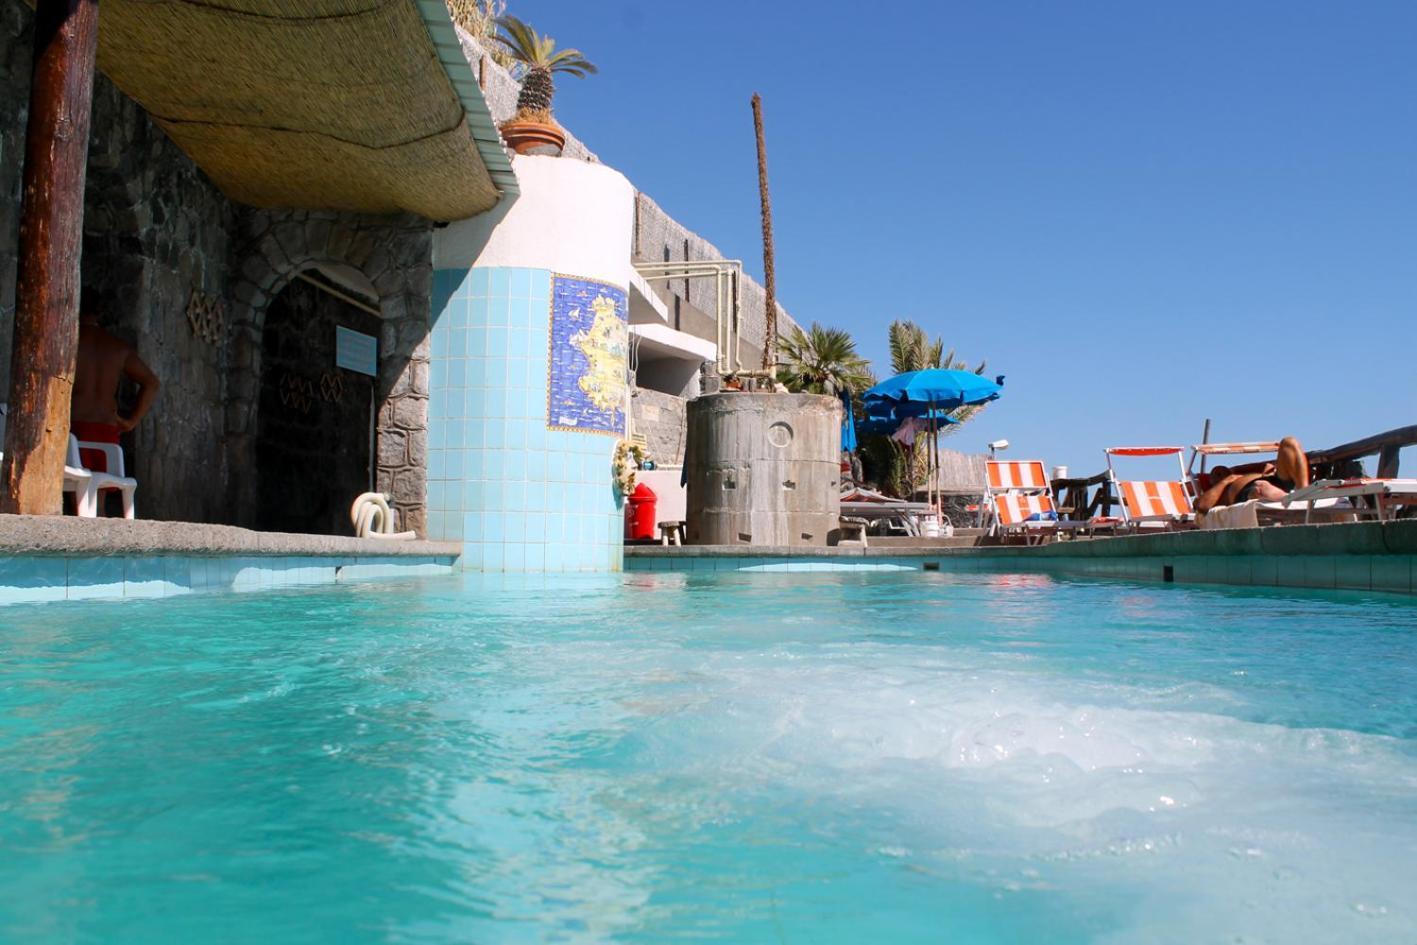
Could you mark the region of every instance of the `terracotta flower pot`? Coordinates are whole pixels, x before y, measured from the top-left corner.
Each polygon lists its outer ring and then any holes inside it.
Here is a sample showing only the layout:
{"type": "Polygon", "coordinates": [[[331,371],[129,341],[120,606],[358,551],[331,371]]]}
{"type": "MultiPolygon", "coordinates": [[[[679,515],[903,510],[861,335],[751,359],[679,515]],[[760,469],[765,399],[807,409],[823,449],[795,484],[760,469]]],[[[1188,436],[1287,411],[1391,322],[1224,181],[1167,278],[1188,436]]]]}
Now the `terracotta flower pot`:
{"type": "Polygon", "coordinates": [[[538,121],[513,119],[500,126],[501,133],[508,146],[519,154],[537,154],[559,156],[562,152],[565,142],[565,133],[556,125],[538,121]]]}

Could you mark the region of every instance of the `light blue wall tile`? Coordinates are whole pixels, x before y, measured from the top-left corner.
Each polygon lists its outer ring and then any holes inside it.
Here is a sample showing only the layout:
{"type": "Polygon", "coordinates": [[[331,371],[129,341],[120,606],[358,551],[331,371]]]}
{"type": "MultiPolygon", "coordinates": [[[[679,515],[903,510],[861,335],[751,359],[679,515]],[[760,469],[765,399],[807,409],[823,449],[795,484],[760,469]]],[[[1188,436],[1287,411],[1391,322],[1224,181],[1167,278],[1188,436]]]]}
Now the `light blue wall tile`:
{"type": "Polygon", "coordinates": [[[1251,584],[1262,586],[1278,586],[1278,559],[1271,555],[1258,555],[1251,558],[1251,584]]]}
{"type": "Polygon", "coordinates": [[[64,599],[67,593],[67,561],[61,557],[41,558],[10,556],[0,558],[0,603],[38,602],[64,599]]]}
{"type": "Polygon", "coordinates": [[[1336,556],[1305,556],[1303,563],[1303,586],[1318,588],[1334,588],[1336,584],[1336,556]]]}
{"type": "Polygon", "coordinates": [[[497,267],[489,270],[490,279],[488,293],[493,298],[504,298],[509,295],[511,274],[507,268],[497,267]]]}
{"type": "Polygon", "coordinates": [[[1372,588],[1372,557],[1367,555],[1347,555],[1334,557],[1335,587],[1366,590],[1372,588]]]}
{"type": "Polygon", "coordinates": [[[1371,587],[1375,590],[1409,592],[1414,589],[1412,583],[1412,558],[1408,556],[1390,555],[1373,556],[1370,566],[1371,587]]]}
{"type": "Polygon", "coordinates": [[[514,298],[529,299],[532,293],[532,283],[533,271],[528,269],[516,269],[511,271],[509,280],[510,286],[510,293],[514,298]]]}
{"type": "Polygon", "coordinates": [[[170,594],[176,594],[193,589],[193,575],[191,575],[191,565],[194,561],[183,555],[171,555],[163,559],[163,577],[170,589],[170,594]]]}
{"type": "MultiPolygon", "coordinates": [[[[76,557],[67,559],[67,597],[74,600],[85,599],[122,598],[124,594],[124,558],[115,556],[103,557],[76,557]]],[[[157,565],[161,576],[161,560],[157,565]]]]}
{"type": "Polygon", "coordinates": [[[165,596],[169,590],[166,579],[166,567],[163,557],[131,557],[124,559],[123,576],[124,596],[132,598],[165,596]]]}
{"type": "MultiPolygon", "coordinates": [[[[434,330],[439,338],[431,399],[430,448],[442,451],[438,460],[430,453],[430,480],[445,481],[449,487],[437,494],[430,490],[429,509],[481,515],[478,532],[487,542],[542,546],[530,553],[502,550],[500,566],[510,566],[537,567],[619,568],[620,558],[620,523],[606,475],[614,438],[546,431],[551,272],[544,270],[491,268],[464,274],[441,270],[434,279],[446,291],[453,287],[434,330]],[[552,542],[573,542],[587,547],[568,559],[548,550],[552,542]],[[586,516],[585,511],[602,507],[607,514],[586,516]],[[566,481],[580,484],[575,490],[560,487],[566,481]],[[576,457],[574,467],[567,467],[567,457],[576,457]]],[[[468,517],[430,515],[432,537],[468,536],[468,517]]],[[[497,559],[483,551],[483,563],[497,559]]]]}
{"type": "Polygon", "coordinates": [[[1299,587],[1305,586],[1304,567],[1303,557],[1283,555],[1275,557],[1276,567],[1276,585],[1283,586],[1299,587]]]}

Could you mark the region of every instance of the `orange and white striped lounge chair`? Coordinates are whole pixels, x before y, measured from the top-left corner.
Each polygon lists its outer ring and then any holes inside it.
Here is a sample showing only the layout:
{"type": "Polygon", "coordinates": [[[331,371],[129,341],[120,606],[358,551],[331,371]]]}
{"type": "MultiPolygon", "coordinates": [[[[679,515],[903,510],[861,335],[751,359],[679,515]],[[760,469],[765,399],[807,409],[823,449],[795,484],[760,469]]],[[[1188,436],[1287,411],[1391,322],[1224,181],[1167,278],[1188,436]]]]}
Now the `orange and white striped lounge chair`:
{"type": "Polygon", "coordinates": [[[1374,515],[1378,521],[1393,520],[1395,507],[1401,505],[1417,505],[1417,479],[1379,478],[1356,478],[1344,480],[1332,479],[1319,480],[1291,493],[1282,500],[1286,506],[1295,503],[1306,503],[1306,523],[1310,519],[1313,507],[1321,500],[1346,498],[1353,503],[1352,513],[1374,515]],[[1359,500],[1371,498],[1373,503],[1370,507],[1359,500]]]}
{"type": "Polygon", "coordinates": [[[1188,476],[1183,457],[1184,447],[1119,447],[1106,449],[1108,472],[1115,494],[1121,500],[1123,525],[1132,528],[1148,525],[1174,526],[1193,523],[1195,518],[1191,495],[1187,485],[1188,476]],[[1180,476],[1179,480],[1119,480],[1113,464],[1114,457],[1162,457],[1172,455],[1176,457],[1180,476]]]}
{"type": "Polygon", "coordinates": [[[1017,532],[1027,535],[1058,531],[1058,517],[1050,483],[1045,473],[1043,461],[1005,461],[987,460],[987,490],[985,499],[990,535],[1017,532]]]}

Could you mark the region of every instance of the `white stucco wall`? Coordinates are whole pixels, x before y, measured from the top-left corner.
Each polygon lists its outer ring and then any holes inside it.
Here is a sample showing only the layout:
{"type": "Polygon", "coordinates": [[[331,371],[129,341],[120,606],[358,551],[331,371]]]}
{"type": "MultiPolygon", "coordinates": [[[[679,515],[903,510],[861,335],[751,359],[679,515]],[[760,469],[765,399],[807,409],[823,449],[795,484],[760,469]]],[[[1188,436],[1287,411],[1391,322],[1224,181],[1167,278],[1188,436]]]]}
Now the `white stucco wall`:
{"type": "Polygon", "coordinates": [[[629,287],[634,219],[634,188],[622,174],[604,165],[550,156],[517,156],[513,164],[522,192],[504,213],[494,212],[452,224],[434,234],[433,256],[435,269],[465,269],[473,267],[519,267],[549,269],[553,272],[600,280],[622,287],[629,287]]]}

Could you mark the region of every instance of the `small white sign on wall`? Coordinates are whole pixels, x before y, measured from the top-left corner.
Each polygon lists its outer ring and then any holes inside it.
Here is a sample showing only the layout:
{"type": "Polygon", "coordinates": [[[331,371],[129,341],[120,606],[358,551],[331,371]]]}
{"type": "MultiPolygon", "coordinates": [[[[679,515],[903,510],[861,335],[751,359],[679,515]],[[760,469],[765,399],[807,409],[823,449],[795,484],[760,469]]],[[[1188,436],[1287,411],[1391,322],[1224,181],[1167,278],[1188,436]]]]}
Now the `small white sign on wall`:
{"type": "Polygon", "coordinates": [[[341,368],[376,377],[378,373],[378,339],[374,336],[354,331],[342,326],[336,326],[336,366],[341,368]]]}

